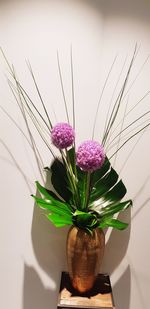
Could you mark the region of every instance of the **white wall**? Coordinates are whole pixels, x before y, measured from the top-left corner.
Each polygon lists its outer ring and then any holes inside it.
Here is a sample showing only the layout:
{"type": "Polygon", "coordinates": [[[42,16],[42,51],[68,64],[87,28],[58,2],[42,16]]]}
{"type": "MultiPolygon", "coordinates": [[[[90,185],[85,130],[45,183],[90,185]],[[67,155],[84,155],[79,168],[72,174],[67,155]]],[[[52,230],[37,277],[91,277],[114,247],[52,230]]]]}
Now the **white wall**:
{"type": "MultiPolygon", "coordinates": [[[[96,138],[99,139],[108,100],[126,54],[131,55],[136,41],[141,45],[131,79],[131,83],[150,51],[150,2],[136,0],[126,1],[112,0],[106,1],[78,0],[8,1],[0,1],[0,44],[10,60],[15,66],[21,80],[35,99],[35,95],[24,59],[29,59],[36,75],[48,109],[53,120],[54,118],[51,106],[55,107],[56,114],[59,121],[65,121],[65,115],[57,68],[56,52],[58,48],[62,67],[66,94],[69,102],[71,102],[70,55],[70,47],[72,43],[73,50],[75,94],[77,130],[78,141],[90,138],[91,130],[101,89],[110,66],[118,52],[117,61],[103,98],[103,106],[99,112],[99,120],[96,127],[96,138]]],[[[25,179],[24,172],[29,180],[31,192],[34,192],[34,180],[39,178],[34,158],[25,140],[7,116],[1,110],[0,119],[0,190],[1,194],[0,243],[1,247],[0,260],[0,308],[7,309],[55,309],[56,305],[61,271],[66,267],[65,256],[65,242],[67,229],[57,230],[48,223],[39,213],[37,209],[33,209],[33,203],[25,179]]],[[[110,273],[113,286],[114,296],[117,309],[149,309],[150,261],[149,235],[150,231],[149,219],[150,215],[149,204],[149,176],[150,172],[149,161],[149,147],[150,135],[148,130],[141,138],[122,171],[121,175],[128,189],[128,197],[134,198],[134,207],[131,212],[132,222],[132,228],[122,232],[113,231],[106,246],[106,251],[102,270],[110,273]]],[[[24,130],[24,125],[17,106],[11,94],[4,76],[7,70],[3,57],[0,59],[0,103],[24,130]]],[[[150,88],[149,82],[150,64],[148,60],[129,95],[129,105],[133,106],[150,88]]],[[[120,170],[131,149],[138,139],[134,139],[117,157],[116,168],[120,170]]],[[[149,99],[148,96],[136,110],[130,120],[149,109],[149,99]]],[[[51,157],[39,139],[38,140],[45,165],[49,164],[51,157]]],[[[129,212],[124,215],[128,221],[131,217],[129,212]]],[[[68,108],[71,114],[71,103],[68,108]]]]}

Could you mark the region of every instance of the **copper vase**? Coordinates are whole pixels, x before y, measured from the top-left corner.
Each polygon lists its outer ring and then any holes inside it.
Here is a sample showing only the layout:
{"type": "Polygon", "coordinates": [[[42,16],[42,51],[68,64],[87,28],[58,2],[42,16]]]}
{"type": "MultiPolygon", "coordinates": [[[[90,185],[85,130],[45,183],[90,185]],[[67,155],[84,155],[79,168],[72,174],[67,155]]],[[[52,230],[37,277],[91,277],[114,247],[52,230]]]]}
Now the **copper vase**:
{"type": "Polygon", "coordinates": [[[70,278],[72,282],[73,287],[81,293],[85,293],[93,287],[96,277],[99,272],[104,252],[105,244],[105,238],[104,234],[102,230],[97,228],[98,229],[93,230],[93,234],[91,235],[85,231],[74,226],[68,231],[67,246],[67,253],[68,269],[70,278]]]}

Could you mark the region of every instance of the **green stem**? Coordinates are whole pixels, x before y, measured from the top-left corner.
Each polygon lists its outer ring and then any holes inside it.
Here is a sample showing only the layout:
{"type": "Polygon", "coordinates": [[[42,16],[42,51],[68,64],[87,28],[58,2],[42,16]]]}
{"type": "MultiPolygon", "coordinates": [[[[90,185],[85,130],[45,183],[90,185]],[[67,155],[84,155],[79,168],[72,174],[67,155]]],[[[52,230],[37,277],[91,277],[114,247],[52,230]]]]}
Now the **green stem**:
{"type": "Polygon", "coordinates": [[[87,211],[88,205],[90,194],[90,184],[91,172],[87,172],[86,178],[86,182],[85,195],[85,208],[87,211]]]}
{"type": "Polygon", "coordinates": [[[73,144],[74,150],[74,171],[76,179],[77,180],[78,180],[77,176],[77,172],[76,161],[76,149],[75,140],[73,144]]]}
{"type": "MultiPolygon", "coordinates": [[[[74,190],[74,195],[76,203],[77,209],[80,205],[80,201],[78,189],[77,184],[77,179],[76,174],[74,174],[70,160],[70,159],[67,149],[65,149],[67,162],[67,165],[70,176],[70,179],[72,183],[74,190]]],[[[76,167],[75,165],[75,169],[76,171],[76,167]]],[[[78,171],[74,172],[77,173],[77,172],[78,171]]]]}
{"type": "Polygon", "coordinates": [[[76,206],[75,194],[74,185],[72,181],[72,178],[71,177],[69,168],[67,160],[62,150],[60,150],[60,151],[64,165],[66,166],[66,170],[68,179],[71,189],[71,190],[73,193],[73,201],[76,206]]]}

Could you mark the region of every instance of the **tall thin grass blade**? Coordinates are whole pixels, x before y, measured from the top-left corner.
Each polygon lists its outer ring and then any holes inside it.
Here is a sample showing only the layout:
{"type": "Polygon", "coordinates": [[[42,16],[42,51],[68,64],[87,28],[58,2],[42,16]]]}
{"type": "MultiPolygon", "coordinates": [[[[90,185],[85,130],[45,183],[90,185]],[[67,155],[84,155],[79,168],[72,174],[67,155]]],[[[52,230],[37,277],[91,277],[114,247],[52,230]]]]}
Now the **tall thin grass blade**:
{"type": "Polygon", "coordinates": [[[55,156],[51,148],[45,138],[43,134],[42,133],[41,128],[37,119],[35,116],[35,115],[32,111],[29,105],[28,106],[28,102],[27,102],[23,92],[22,93],[22,89],[19,88],[20,93],[25,103],[26,111],[30,117],[39,134],[46,145],[50,151],[53,157],[55,158],[55,156]]]}
{"type": "Polygon", "coordinates": [[[63,98],[65,107],[66,115],[68,123],[70,123],[69,120],[69,115],[67,105],[65,94],[63,82],[61,70],[60,64],[58,50],[57,53],[57,61],[59,74],[61,86],[63,98]]]}
{"type": "Polygon", "coordinates": [[[110,161],[114,156],[116,153],[117,152],[121,149],[122,149],[125,144],[126,144],[133,138],[141,132],[150,126],[150,123],[149,123],[143,127],[131,136],[115,151],[109,158],[110,161]]]}
{"type": "MultiPolygon", "coordinates": [[[[31,142],[28,138],[24,131],[22,129],[10,114],[1,106],[0,107],[1,109],[7,116],[17,128],[21,133],[24,137],[31,148],[33,151],[33,148],[31,142]]],[[[40,161],[41,163],[42,169],[44,168],[44,164],[38,149],[34,139],[32,135],[32,139],[33,138],[36,150],[37,153],[40,161]]]]}
{"type": "Polygon", "coordinates": [[[70,53],[71,65],[71,82],[72,96],[72,105],[73,119],[73,127],[75,130],[75,105],[74,90],[74,80],[73,65],[73,60],[72,49],[72,45],[71,47],[70,53]]]}
{"type": "Polygon", "coordinates": [[[16,76],[14,67],[12,64],[11,66],[2,48],[0,48],[1,51],[3,56],[10,71],[10,73],[15,82],[24,93],[28,99],[32,106],[38,114],[49,130],[50,130],[49,126],[48,125],[43,117],[38,110],[28,94],[27,93],[23,87],[20,83],[16,76]]]}
{"type": "MultiPolygon", "coordinates": [[[[128,98],[125,108],[124,113],[123,122],[122,120],[120,131],[118,137],[119,137],[117,143],[117,148],[118,150],[121,141],[121,137],[123,130],[123,129],[125,118],[126,113],[128,104],[129,102],[129,98],[128,98]]],[[[116,155],[115,155],[113,167],[115,167],[116,162],[117,158],[118,152],[116,152],[116,155]]]]}
{"type": "Polygon", "coordinates": [[[43,181],[44,183],[43,172],[42,174],[43,170],[43,162],[39,151],[37,147],[36,143],[29,126],[25,112],[24,106],[22,102],[20,94],[18,94],[19,100],[19,102],[12,88],[11,89],[11,85],[8,83],[17,103],[19,107],[23,117],[28,133],[30,140],[30,144],[33,151],[34,155],[37,165],[39,172],[41,176],[41,178],[43,181]]]}
{"type": "Polygon", "coordinates": [[[116,55],[110,68],[105,81],[101,92],[97,107],[95,115],[93,128],[92,133],[92,139],[94,139],[95,130],[98,114],[99,108],[101,103],[104,92],[108,81],[113,68],[117,58],[117,55],[116,55]]]}
{"type": "Polygon", "coordinates": [[[135,58],[137,51],[137,46],[136,44],[134,51],[129,67],[127,73],[121,90],[117,98],[113,108],[112,112],[110,116],[106,130],[105,136],[104,137],[102,141],[102,144],[105,145],[109,134],[115,121],[119,111],[121,103],[128,80],[130,74],[135,58]]]}
{"type": "Polygon", "coordinates": [[[149,54],[141,66],[134,79],[129,86],[129,87],[125,94],[124,95],[123,99],[127,96],[129,92],[137,80],[141,73],[145,65],[148,61],[150,57],[150,56],[149,54]]]}
{"type": "MultiPolygon", "coordinates": [[[[136,132],[137,129],[141,128],[150,121],[149,117],[148,119],[147,119],[133,128],[134,129],[129,130],[131,131],[125,134],[126,135],[121,136],[120,142],[125,142],[129,137],[130,136],[135,132],[136,132]]],[[[109,152],[117,145],[118,141],[114,142],[109,148],[106,148],[106,152],[108,153],[109,152]]]]}
{"type": "Polygon", "coordinates": [[[136,123],[140,121],[138,120],[140,120],[144,117],[150,113],[150,111],[148,111],[144,113],[139,117],[137,118],[128,125],[117,134],[111,141],[109,145],[110,148],[110,146],[113,142],[113,141],[117,139],[120,135],[121,134],[136,123]]]}
{"type": "Polygon", "coordinates": [[[142,132],[138,138],[136,142],[129,153],[122,166],[119,172],[119,176],[121,174],[125,167],[128,161],[136,147],[139,142],[143,136],[145,132],[146,131],[142,131],[142,132]]]}
{"type": "Polygon", "coordinates": [[[39,89],[37,82],[35,78],[35,76],[32,69],[30,62],[27,62],[28,67],[32,77],[33,81],[39,97],[43,107],[44,111],[49,123],[51,129],[52,127],[52,123],[48,114],[46,107],[42,98],[42,96],[39,89]]]}
{"type": "MultiPolygon", "coordinates": [[[[127,112],[125,117],[126,119],[128,115],[142,102],[150,93],[150,91],[148,91],[134,106],[127,112]]],[[[121,123],[123,119],[121,119],[114,129],[114,131],[113,129],[111,135],[113,135],[121,123]]],[[[107,142],[110,140],[108,138],[108,141],[107,142]]],[[[107,143],[105,144],[107,145],[107,143]]]]}
{"type": "Polygon", "coordinates": [[[114,90],[109,103],[108,111],[106,116],[106,120],[105,123],[103,136],[105,136],[106,132],[106,129],[108,124],[109,116],[112,104],[116,90],[120,80],[122,74],[127,60],[127,55],[124,61],[123,65],[119,74],[117,81],[115,85],[114,90]]]}
{"type": "MultiPolygon", "coordinates": [[[[150,56],[149,54],[141,66],[136,75],[134,79],[130,84],[128,89],[124,95],[122,99],[122,103],[133,86],[140,75],[142,71],[143,70],[146,63],[148,62],[150,56]]],[[[107,140],[108,143],[110,139],[115,129],[114,129],[112,133],[111,131],[107,140]]],[[[109,105],[109,111],[108,111],[106,119],[107,119],[106,122],[108,122],[108,117],[110,109],[111,103],[109,105]]],[[[106,132],[105,133],[106,129],[106,124],[105,122],[104,136],[106,132]]],[[[118,126],[119,126],[122,121],[121,119],[121,122],[120,121],[116,128],[118,128],[118,126]]],[[[138,51],[137,52],[135,58],[137,57],[138,51]]],[[[115,92],[115,88],[113,93],[114,94],[115,92]]],[[[111,100],[112,102],[113,97],[111,100]]],[[[126,117],[128,115],[127,113],[126,117]]],[[[129,112],[130,114],[130,111],[129,112]]]]}
{"type": "MultiPolygon", "coordinates": [[[[49,131],[47,131],[47,129],[39,122],[37,117],[33,111],[32,110],[28,102],[28,100],[24,94],[24,93],[20,87],[19,84],[16,84],[16,87],[8,78],[8,84],[12,86],[11,87],[14,91],[16,94],[17,96],[18,94],[18,90],[20,93],[20,95],[23,99],[25,108],[27,113],[29,114],[31,113],[32,115],[38,123],[41,128],[41,131],[42,129],[45,133],[46,134],[49,136],[49,131]]],[[[20,108],[21,110],[21,107],[20,108]]]]}

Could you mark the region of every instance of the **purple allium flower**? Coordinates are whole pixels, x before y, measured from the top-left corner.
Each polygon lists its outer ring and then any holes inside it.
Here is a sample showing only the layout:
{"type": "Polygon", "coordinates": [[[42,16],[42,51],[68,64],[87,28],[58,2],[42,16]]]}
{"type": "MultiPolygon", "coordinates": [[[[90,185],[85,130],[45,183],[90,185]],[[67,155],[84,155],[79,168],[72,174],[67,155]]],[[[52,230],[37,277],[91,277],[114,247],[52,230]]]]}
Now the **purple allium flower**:
{"type": "Polygon", "coordinates": [[[76,156],[77,165],[84,171],[88,171],[91,172],[100,168],[104,162],[105,158],[105,156],[104,149],[102,145],[95,141],[89,140],[91,141],[86,141],[81,144],[78,149],[76,156]]]}
{"type": "Polygon", "coordinates": [[[72,145],[73,142],[75,137],[75,133],[73,128],[67,123],[58,123],[52,128],[51,135],[52,142],[57,148],[62,149],[66,148],[72,145]]]}

